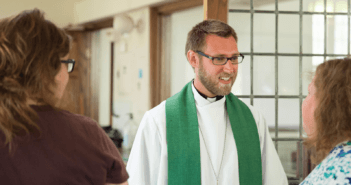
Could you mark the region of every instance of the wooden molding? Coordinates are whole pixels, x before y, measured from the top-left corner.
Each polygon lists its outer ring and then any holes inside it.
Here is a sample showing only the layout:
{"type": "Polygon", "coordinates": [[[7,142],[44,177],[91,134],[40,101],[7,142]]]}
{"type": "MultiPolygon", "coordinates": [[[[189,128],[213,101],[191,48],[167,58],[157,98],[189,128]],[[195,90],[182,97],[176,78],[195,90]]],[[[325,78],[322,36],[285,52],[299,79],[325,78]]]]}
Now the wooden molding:
{"type": "Polygon", "coordinates": [[[162,15],[168,15],[174,13],[174,12],[183,10],[194,7],[198,6],[203,5],[203,0],[181,0],[179,1],[178,1],[161,5],[162,6],[157,7],[157,12],[162,15]]]}
{"type": "Polygon", "coordinates": [[[151,108],[154,107],[160,103],[160,80],[161,78],[160,73],[161,75],[160,67],[159,50],[160,42],[159,44],[160,38],[160,17],[156,8],[151,8],[150,11],[150,102],[151,108]]]}
{"type": "Polygon", "coordinates": [[[108,18],[101,19],[94,21],[77,25],[70,25],[64,28],[67,31],[93,31],[106,28],[110,28],[113,27],[113,17],[106,17],[108,18]]]}
{"type": "Polygon", "coordinates": [[[98,21],[95,21],[90,23],[84,24],[85,30],[88,31],[92,31],[101,29],[105,28],[109,28],[113,27],[113,17],[109,17],[98,21]]]}
{"type": "Polygon", "coordinates": [[[110,58],[111,64],[111,68],[110,70],[111,74],[110,91],[110,126],[113,126],[113,104],[114,98],[113,93],[114,85],[113,87],[114,79],[114,42],[111,42],[110,47],[111,53],[110,58]]]}
{"type": "Polygon", "coordinates": [[[160,18],[161,20],[162,29],[160,30],[161,34],[159,35],[160,39],[160,43],[159,56],[161,69],[160,76],[161,74],[160,85],[160,100],[161,102],[171,97],[171,68],[170,53],[168,52],[167,43],[168,45],[171,39],[172,30],[170,30],[171,18],[170,16],[164,16],[160,18]]]}
{"type": "Polygon", "coordinates": [[[90,32],[76,31],[74,32],[67,32],[72,36],[73,40],[72,44],[72,48],[69,54],[69,57],[77,60],[74,71],[70,75],[70,79],[68,83],[64,94],[61,103],[60,108],[67,110],[73,113],[84,115],[92,118],[98,121],[98,103],[95,98],[98,96],[97,92],[92,89],[97,87],[93,85],[92,76],[91,51],[91,40],[92,36],[90,32]]]}
{"type": "Polygon", "coordinates": [[[227,23],[228,9],[228,0],[203,0],[204,2],[204,20],[213,19],[219,20],[223,22],[227,23]]]}

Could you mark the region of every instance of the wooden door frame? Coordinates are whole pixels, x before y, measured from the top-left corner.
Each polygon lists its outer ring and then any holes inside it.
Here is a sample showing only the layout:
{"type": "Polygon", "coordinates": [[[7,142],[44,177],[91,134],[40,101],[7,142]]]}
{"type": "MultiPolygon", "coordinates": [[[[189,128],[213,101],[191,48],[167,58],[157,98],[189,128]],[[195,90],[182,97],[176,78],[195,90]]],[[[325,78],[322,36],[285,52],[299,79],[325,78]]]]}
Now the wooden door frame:
{"type": "Polygon", "coordinates": [[[99,93],[96,89],[96,82],[92,78],[93,73],[95,72],[92,66],[91,59],[91,39],[92,37],[91,32],[83,30],[79,31],[66,30],[68,34],[72,37],[72,47],[69,54],[69,57],[75,59],[77,62],[74,71],[70,75],[70,79],[71,79],[68,83],[60,105],[59,107],[70,112],[87,116],[93,119],[98,120],[98,109],[94,109],[98,106],[98,100],[97,100],[99,93]]]}
{"type": "Polygon", "coordinates": [[[175,12],[180,11],[199,6],[203,5],[203,0],[181,0],[179,1],[171,2],[150,8],[150,96],[150,104],[151,108],[156,106],[166,99],[171,96],[170,89],[170,62],[162,59],[164,49],[163,51],[162,32],[162,20],[163,16],[167,16],[175,12]]]}
{"type": "MultiPolygon", "coordinates": [[[[178,0],[176,1],[169,1],[150,7],[150,82],[150,108],[154,107],[170,96],[170,64],[166,61],[162,61],[162,29],[162,17],[176,12],[185,10],[199,6],[204,5],[204,19],[217,19],[227,23],[228,1],[226,0],[178,0]]],[[[82,24],[78,26],[79,30],[77,31],[84,33],[101,29],[113,27],[113,16],[109,17],[86,23],[82,24]]],[[[110,105],[111,109],[110,114],[110,124],[112,127],[112,106],[110,105]]],[[[111,94],[110,101],[112,102],[113,85],[111,82],[111,94]]],[[[64,29],[71,30],[78,27],[69,26],[64,29]]],[[[113,79],[113,73],[111,73],[111,79],[113,79]]],[[[110,67],[113,67],[112,63],[110,67]]]]}
{"type": "Polygon", "coordinates": [[[204,20],[211,19],[216,19],[221,21],[227,23],[228,9],[228,0],[181,0],[157,6],[150,9],[150,24],[151,28],[150,33],[150,81],[151,107],[154,107],[171,96],[170,87],[170,65],[169,61],[162,60],[163,53],[162,30],[162,17],[170,15],[176,12],[185,10],[199,6],[204,5],[204,20]]]}

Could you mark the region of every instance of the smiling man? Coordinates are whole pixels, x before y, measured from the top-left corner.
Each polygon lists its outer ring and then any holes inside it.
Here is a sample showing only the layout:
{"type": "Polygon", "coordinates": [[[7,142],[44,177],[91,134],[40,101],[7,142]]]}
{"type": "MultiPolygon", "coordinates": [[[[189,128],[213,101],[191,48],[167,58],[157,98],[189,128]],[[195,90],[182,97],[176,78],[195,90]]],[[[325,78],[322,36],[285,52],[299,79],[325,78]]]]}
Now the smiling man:
{"type": "Polygon", "coordinates": [[[272,185],[287,185],[287,178],[269,134],[268,129],[263,116],[250,105],[246,105],[230,92],[235,81],[240,63],[243,62],[244,56],[239,53],[237,45],[238,38],[233,28],[222,22],[215,20],[205,20],[194,27],[188,34],[186,46],[186,56],[195,73],[195,78],[190,82],[178,93],[146,113],[139,127],[127,165],[127,170],[130,176],[128,184],[149,185],[211,185],[215,184],[228,185],[272,185]]]}

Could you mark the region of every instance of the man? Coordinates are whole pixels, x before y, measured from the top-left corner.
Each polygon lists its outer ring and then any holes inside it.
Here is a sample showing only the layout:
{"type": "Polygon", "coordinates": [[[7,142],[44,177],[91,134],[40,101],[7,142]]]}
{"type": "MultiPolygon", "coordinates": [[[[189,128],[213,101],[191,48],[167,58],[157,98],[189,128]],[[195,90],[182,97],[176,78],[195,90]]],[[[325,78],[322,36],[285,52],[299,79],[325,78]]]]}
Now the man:
{"type": "Polygon", "coordinates": [[[237,36],[234,30],[225,23],[214,20],[206,20],[196,25],[189,33],[186,45],[186,56],[195,73],[195,79],[187,84],[181,91],[146,113],[143,118],[137,133],[127,165],[127,170],[130,176],[128,182],[132,185],[136,184],[155,185],[211,185],[216,184],[227,185],[231,184],[238,185],[260,184],[271,185],[287,185],[287,178],[271,139],[263,116],[251,106],[243,103],[230,92],[237,75],[239,65],[244,57],[238,52],[237,43],[237,36]]]}

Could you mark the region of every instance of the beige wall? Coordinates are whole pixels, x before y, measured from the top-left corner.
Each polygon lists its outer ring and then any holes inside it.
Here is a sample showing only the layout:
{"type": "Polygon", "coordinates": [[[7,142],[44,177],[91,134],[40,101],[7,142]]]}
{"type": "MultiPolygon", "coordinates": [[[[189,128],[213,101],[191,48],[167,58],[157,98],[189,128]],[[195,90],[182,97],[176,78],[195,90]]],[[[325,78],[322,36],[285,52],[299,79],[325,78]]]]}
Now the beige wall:
{"type": "Polygon", "coordinates": [[[75,24],[88,22],[91,21],[111,16],[124,12],[125,12],[143,7],[145,7],[153,5],[164,2],[170,0],[82,0],[82,1],[75,3],[74,8],[75,9],[74,14],[74,22],[75,24]]]}
{"type": "Polygon", "coordinates": [[[139,124],[145,112],[150,109],[150,75],[149,71],[150,59],[149,51],[150,39],[150,33],[149,18],[150,11],[148,7],[145,7],[126,13],[133,20],[134,24],[140,21],[143,23],[140,29],[133,28],[131,32],[126,36],[121,36],[111,28],[104,29],[93,32],[92,41],[92,63],[99,64],[93,66],[99,68],[100,73],[99,78],[99,120],[100,125],[105,126],[109,125],[110,117],[110,89],[111,77],[110,70],[111,62],[110,58],[111,54],[110,50],[111,42],[114,42],[114,71],[113,75],[114,81],[113,98],[113,112],[120,117],[113,117],[113,127],[121,129],[129,118],[128,113],[133,113],[135,126],[139,124]],[[140,71],[142,74],[140,77],[140,71]]]}
{"type": "Polygon", "coordinates": [[[84,0],[62,0],[58,1],[52,0],[44,0],[46,1],[40,0],[0,0],[0,19],[6,17],[17,14],[24,10],[28,10],[30,9],[37,8],[45,12],[45,17],[55,23],[57,26],[62,27],[66,26],[69,24],[73,23],[74,19],[74,4],[84,0]]]}
{"type": "Polygon", "coordinates": [[[50,20],[60,27],[64,27],[73,24],[73,25],[78,24],[94,21],[107,17],[116,15],[120,13],[131,11],[139,8],[151,6],[172,0],[62,0],[58,1],[52,0],[0,0],[0,19],[11,15],[15,15],[21,12],[21,11],[30,9],[37,8],[45,12],[46,18],[50,20]]]}
{"type": "Polygon", "coordinates": [[[114,54],[114,75],[113,73],[114,82],[113,97],[114,95],[113,105],[114,103],[113,109],[114,113],[119,115],[120,117],[113,120],[114,127],[121,128],[125,122],[125,121],[129,119],[127,113],[133,113],[135,125],[138,125],[146,111],[150,109],[150,66],[150,9],[147,7],[125,13],[132,18],[134,23],[136,23],[140,20],[142,21],[144,26],[139,30],[134,28],[127,37],[120,37],[114,40],[115,47],[114,54]],[[139,75],[141,71],[142,76],[139,75]]]}

